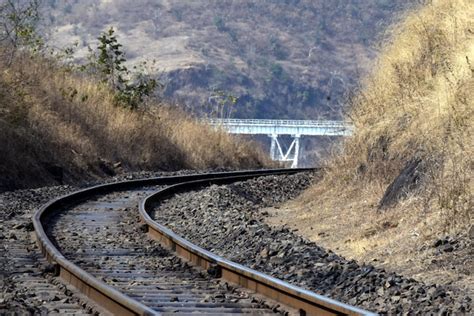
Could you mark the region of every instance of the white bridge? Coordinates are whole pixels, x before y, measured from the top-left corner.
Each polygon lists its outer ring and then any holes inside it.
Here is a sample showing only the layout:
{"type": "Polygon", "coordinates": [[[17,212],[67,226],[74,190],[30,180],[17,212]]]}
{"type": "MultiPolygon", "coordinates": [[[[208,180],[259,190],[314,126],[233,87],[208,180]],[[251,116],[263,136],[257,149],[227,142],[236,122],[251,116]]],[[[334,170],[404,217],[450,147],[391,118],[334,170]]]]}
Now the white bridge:
{"type": "Polygon", "coordinates": [[[288,162],[292,162],[291,168],[297,168],[300,149],[300,136],[351,136],[353,131],[353,126],[347,122],[339,121],[300,120],[287,120],[243,119],[208,119],[207,123],[216,128],[221,128],[232,134],[263,135],[268,135],[271,139],[270,155],[273,160],[288,162]],[[278,138],[281,135],[289,135],[294,138],[288,150],[284,152],[278,138]]]}

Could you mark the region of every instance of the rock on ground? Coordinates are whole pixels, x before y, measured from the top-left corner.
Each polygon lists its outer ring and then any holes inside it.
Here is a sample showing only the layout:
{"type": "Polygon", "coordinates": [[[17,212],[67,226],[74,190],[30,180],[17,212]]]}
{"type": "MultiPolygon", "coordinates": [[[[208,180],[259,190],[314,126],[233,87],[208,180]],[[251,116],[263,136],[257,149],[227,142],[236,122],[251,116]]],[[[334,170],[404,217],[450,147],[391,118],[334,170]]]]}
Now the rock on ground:
{"type": "Polygon", "coordinates": [[[468,314],[472,309],[472,299],[450,287],[424,283],[366,264],[360,264],[352,260],[348,260],[303,238],[286,228],[272,228],[263,222],[266,214],[261,208],[271,206],[275,206],[296,196],[311,183],[312,175],[307,173],[288,176],[270,176],[224,186],[212,186],[203,190],[179,194],[156,206],[151,215],[158,222],[165,225],[184,237],[204,248],[224,257],[294,284],[352,305],[358,306],[375,312],[391,314],[407,313],[426,314],[468,314]]]}
{"type": "Polygon", "coordinates": [[[0,265],[1,273],[0,314],[38,314],[59,315],[72,312],[76,315],[90,314],[94,312],[90,306],[80,300],[53,275],[54,270],[43,257],[33,238],[34,233],[31,218],[36,208],[54,197],[71,192],[74,188],[66,186],[37,189],[0,193],[0,265]]]}

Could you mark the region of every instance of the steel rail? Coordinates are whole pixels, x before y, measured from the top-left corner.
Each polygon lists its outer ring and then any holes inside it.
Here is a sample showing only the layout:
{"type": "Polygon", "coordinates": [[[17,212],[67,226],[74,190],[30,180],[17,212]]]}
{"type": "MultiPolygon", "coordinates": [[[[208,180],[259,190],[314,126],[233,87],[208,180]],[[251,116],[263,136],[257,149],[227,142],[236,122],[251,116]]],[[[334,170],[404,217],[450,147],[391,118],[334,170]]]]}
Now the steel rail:
{"type": "Polygon", "coordinates": [[[182,182],[203,181],[211,179],[234,177],[236,179],[247,179],[265,175],[292,174],[298,172],[312,170],[310,169],[268,169],[265,170],[241,171],[160,177],[147,179],[130,180],[94,186],[71,193],[55,199],[40,207],[35,213],[33,220],[37,243],[42,253],[49,262],[53,264],[57,275],[67,283],[73,286],[79,291],[106,310],[116,315],[154,315],[159,314],[148,307],[124,294],[91,275],[63,256],[47,235],[43,226],[43,221],[68,206],[74,205],[94,196],[111,192],[153,185],[171,185],[182,182]]]}
{"type": "Polygon", "coordinates": [[[212,269],[217,272],[219,276],[226,280],[244,287],[270,298],[283,304],[299,310],[301,315],[377,315],[370,312],[329,298],[290,284],[216,255],[188,241],[171,230],[153,220],[148,213],[151,207],[156,207],[160,201],[177,193],[193,190],[213,184],[226,184],[251,178],[251,176],[231,176],[218,178],[189,181],[173,185],[153,193],[141,201],[139,209],[140,215],[148,228],[148,234],[166,247],[174,251],[181,257],[195,265],[205,269],[212,269]]]}

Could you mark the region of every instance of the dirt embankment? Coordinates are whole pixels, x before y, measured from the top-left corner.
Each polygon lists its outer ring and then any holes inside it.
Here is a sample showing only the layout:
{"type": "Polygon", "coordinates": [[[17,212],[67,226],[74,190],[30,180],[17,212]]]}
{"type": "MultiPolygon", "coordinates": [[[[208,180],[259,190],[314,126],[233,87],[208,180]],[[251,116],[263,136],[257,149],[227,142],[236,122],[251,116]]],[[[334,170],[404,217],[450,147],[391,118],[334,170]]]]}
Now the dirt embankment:
{"type": "Polygon", "coordinates": [[[457,0],[452,1],[433,1],[417,11],[408,14],[403,22],[392,29],[392,39],[383,48],[373,71],[362,84],[360,93],[354,98],[349,116],[356,126],[355,135],[348,139],[327,164],[321,180],[316,183],[297,200],[275,211],[272,224],[285,223],[298,230],[305,237],[346,257],[373,264],[421,280],[454,286],[474,295],[473,263],[474,205],[474,125],[472,121],[474,114],[474,1],[457,0]]]}

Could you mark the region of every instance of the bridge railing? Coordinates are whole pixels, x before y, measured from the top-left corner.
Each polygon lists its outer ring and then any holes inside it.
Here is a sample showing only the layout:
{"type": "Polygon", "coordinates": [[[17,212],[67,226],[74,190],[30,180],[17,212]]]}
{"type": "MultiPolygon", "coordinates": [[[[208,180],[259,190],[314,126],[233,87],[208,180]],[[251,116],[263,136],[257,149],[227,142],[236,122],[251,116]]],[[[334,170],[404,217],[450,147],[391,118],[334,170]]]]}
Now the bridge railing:
{"type": "Polygon", "coordinates": [[[237,125],[244,126],[242,125],[250,126],[248,125],[261,126],[303,126],[326,127],[349,127],[353,126],[348,122],[338,121],[306,120],[282,120],[260,119],[206,119],[205,122],[212,125],[237,125]]]}

